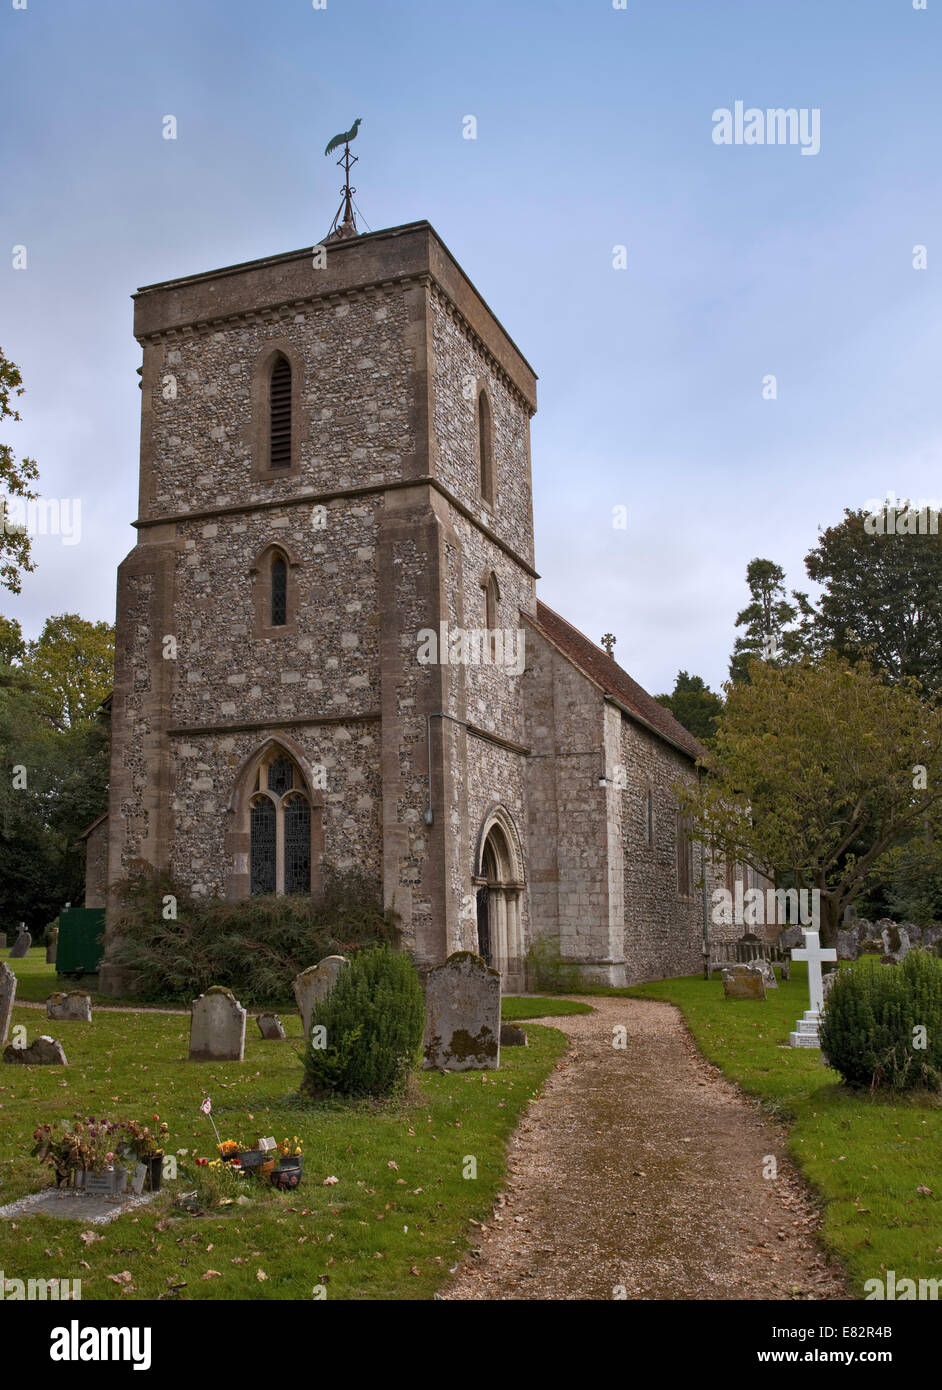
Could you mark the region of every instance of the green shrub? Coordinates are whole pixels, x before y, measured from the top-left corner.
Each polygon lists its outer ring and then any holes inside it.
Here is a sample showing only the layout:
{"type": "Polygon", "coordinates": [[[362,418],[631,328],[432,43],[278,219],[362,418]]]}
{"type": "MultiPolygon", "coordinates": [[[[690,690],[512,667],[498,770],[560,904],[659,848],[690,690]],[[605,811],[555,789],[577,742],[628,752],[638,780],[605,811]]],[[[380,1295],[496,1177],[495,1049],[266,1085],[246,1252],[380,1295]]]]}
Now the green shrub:
{"type": "Polygon", "coordinates": [[[900,965],[882,965],[870,959],[843,967],[829,993],[820,1027],[821,1051],[850,1087],[885,1087],[900,1091],[923,1087],[938,1089],[942,1080],[942,960],[924,951],[912,950],[900,965]]]}
{"type": "Polygon", "coordinates": [[[425,1000],[417,972],[407,954],[382,946],[363,951],[342,968],[328,997],[315,1006],[311,1019],[312,1035],[305,1052],[302,1091],[315,1097],[330,1094],[353,1097],[387,1097],[402,1091],[413,1066],[417,1063],[424,1032],[425,1000]],[[318,1026],[325,1029],[326,1047],[312,1046],[318,1026]]]}
{"type": "Polygon", "coordinates": [[[193,896],[166,875],[143,870],[131,876],[120,889],[114,941],[107,958],[133,971],[136,995],[143,999],[189,1001],[215,984],[229,987],[244,1005],[283,1005],[292,1000],[292,981],[298,973],[332,954],[353,955],[365,946],[399,942],[396,914],[383,910],[379,886],[363,874],[339,874],[326,868],[324,894],[316,899],[303,895],[254,897],[238,901],[193,896]]]}
{"type": "Polygon", "coordinates": [[[577,993],[584,983],[580,966],[562,957],[558,941],[547,937],[534,939],[527,952],[527,973],[534,990],[558,993],[577,993]]]}

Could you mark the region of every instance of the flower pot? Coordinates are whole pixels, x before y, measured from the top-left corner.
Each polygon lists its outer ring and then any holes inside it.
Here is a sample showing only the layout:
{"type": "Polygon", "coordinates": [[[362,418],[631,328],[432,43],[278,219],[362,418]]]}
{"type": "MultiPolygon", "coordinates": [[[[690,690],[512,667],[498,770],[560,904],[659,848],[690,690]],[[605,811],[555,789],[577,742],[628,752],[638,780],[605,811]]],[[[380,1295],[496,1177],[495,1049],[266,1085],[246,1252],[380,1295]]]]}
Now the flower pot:
{"type": "Polygon", "coordinates": [[[271,1174],[270,1182],[281,1190],[291,1190],[297,1187],[301,1180],[303,1169],[302,1155],[296,1155],[282,1159],[278,1166],[271,1174]]]}
{"type": "Polygon", "coordinates": [[[145,1187],[152,1192],[157,1192],[161,1190],[162,1182],[162,1176],[163,1154],[158,1154],[145,1161],[147,1172],[145,1179],[145,1187]]]}

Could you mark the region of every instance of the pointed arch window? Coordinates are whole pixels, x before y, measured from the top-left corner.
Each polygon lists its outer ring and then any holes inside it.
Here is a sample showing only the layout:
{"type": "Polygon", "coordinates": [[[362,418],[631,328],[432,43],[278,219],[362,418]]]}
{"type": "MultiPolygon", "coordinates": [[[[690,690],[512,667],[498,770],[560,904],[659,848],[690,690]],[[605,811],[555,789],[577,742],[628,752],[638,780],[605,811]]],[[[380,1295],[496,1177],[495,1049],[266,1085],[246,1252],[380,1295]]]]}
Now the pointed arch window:
{"type": "Polygon", "coordinates": [[[290,468],[292,456],[292,372],[290,363],[284,355],[279,352],[273,360],[269,384],[269,467],[273,469],[290,468]]]}
{"type": "Polygon", "coordinates": [[[481,389],[477,398],[477,445],[480,495],[484,501],[493,506],[494,498],[493,430],[490,403],[485,389],[481,389]]]}
{"type": "Polygon", "coordinates": [[[292,758],[275,747],[259,763],[250,804],[250,890],[252,895],[269,894],[305,894],[311,892],[312,840],[312,812],[303,774],[292,758]]]}
{"type": "Polygon", "coordinates": [[[270,588],[271,600],[271,626],[276,627],[284,626],[287,621],[287,593],[288,571],[287,564],[283,556],[276,552],[272,555],[270,588]]]}

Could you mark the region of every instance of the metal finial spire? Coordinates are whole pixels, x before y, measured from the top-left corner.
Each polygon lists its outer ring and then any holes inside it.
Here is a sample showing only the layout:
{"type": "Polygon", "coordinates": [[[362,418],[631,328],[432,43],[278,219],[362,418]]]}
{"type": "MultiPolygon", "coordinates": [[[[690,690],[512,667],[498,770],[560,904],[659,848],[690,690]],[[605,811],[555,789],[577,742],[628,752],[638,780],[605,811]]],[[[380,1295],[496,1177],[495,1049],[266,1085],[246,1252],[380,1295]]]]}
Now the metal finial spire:
{"type": "Polygon", "coordinates": [[[357,189],[350,184],[350,172],[352,165],[359,161],[357,157],[350,154],[350,143],[356,136],[362,118],[357,118],[349,131],[337,135],[328,142],[325,151],[325,156],[331,153],[341,145],[345,146],[343,154],[337,163],[345,171],[345,183],[341,191],[342,201],[332,222],[326,239],[351,237],[358,234],[354,212],[353,195],[357,189]]]}

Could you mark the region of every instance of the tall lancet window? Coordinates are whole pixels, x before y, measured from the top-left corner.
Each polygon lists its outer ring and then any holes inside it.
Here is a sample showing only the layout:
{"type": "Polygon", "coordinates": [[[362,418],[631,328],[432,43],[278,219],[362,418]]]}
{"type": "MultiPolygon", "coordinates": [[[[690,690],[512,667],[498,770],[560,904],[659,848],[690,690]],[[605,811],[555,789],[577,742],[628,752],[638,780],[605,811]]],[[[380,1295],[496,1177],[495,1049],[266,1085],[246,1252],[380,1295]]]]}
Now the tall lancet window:
{"type": "Polygon", "coordinates": [[[288,573],[287,564],[284,558],[276,552],[272,557],[271,566],[271,623],[273,627],[284,626],[287,621],[287,581],[288,573]]]}
{"type": "Polygon", "coordinates": [[[477,445],[479,472],[479,484],[481,496],[489,505],[494,505],[494,477],[492,423],[490,406],[486,391],[482,389],[477,397],[477,445]]]}
{"type": "Polygon", "coordinates": [[[272,368],[269,386],[270,449],[269,466],[273,469],[291,467],[291,439],[292,373],[290,364],[285,356],[280,354],[275,358],[272,368]]]}
{"type": "Polygon", "coordinates": [[[311,892],[312,840],[312,813],[304,777],[294,760],[278,749],[273,749],[259,766],[250,803],[250,878],[252,894],[296,894],[311,892]]]}

